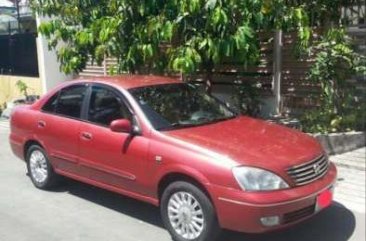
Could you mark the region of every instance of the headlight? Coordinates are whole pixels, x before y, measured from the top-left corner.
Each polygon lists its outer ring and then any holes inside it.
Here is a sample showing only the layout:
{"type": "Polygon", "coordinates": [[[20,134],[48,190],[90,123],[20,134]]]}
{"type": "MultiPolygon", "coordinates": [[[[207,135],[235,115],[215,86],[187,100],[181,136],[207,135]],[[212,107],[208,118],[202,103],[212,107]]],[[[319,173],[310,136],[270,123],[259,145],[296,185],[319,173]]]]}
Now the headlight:
{"type": "Polygon", "coordinates": [[[233,170],[233,174],[241,188],[246,191],[264,191],[275,190],[282,189],[290,187],[282,178],[271,172],[262,169],[251,167],[234,167],[233,170]]]}

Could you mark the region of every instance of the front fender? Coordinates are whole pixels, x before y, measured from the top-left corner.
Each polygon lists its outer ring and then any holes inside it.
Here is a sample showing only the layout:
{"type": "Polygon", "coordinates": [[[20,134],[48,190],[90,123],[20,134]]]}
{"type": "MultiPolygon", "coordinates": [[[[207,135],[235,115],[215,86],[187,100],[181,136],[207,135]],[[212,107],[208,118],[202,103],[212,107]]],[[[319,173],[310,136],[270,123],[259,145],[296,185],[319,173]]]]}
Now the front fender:
{"type": "Polygon", "coordinates": [[[196,169],[182,164],[177,163],[175,164],[171,163],[173,164],[169,164],[162,167],[159,172],[155,175],[154,179],[156,184],[155,188],[155,192],[157,195],[160,182],[167,176],[173,174],[178,174],[183,175],[189,177],[193,179],[208,189],[210,185],[210,183],[206,176],[202,173],[196,169]]]}

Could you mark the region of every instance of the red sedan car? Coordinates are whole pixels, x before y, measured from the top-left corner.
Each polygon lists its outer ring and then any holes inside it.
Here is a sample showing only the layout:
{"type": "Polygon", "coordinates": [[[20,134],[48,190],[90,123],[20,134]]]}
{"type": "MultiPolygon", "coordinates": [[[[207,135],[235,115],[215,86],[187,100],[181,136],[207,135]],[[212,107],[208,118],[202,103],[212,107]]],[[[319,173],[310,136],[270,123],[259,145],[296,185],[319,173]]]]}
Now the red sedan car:
{"type": "Polygon", "coordinates": [[[336,168],[328,159],[322,148],[316,140],[306,134],[274,124],[239,115],[222,103],[193,85],[165,77],[153,76],[122,76],[118,77],[96,78],[67,82],[49,93],[31,106],[18,107],[12,112],[10,141],[13,152],[26,162],[31,180],[37,188],[48,189],[58,181],[61,175],[160,206],[163,223],[175,240],[183,241],[192,240],[203,241],[214,240],[221,228],[250,233],[259,233],[289,226],[312,216],[331,204],[333,188],[336,180],[336,168]]]}

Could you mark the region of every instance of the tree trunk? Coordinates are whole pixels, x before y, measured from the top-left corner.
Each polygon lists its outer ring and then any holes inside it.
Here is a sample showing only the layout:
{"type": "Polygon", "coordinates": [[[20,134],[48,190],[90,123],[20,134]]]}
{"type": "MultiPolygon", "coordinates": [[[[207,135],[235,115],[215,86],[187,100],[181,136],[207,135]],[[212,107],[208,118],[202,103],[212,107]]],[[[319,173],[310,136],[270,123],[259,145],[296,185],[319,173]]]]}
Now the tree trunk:
{"type": "Polygon", "coordinates": [[[211,94],[212,90],[212,71],[208,71],[206,74],[206,83],[205,81],[206,87],[206,91],[211,94]]]}
{"type": "Polygon", "coordinates": [[[206,79],[205,77],[206,90],[210,95],[212,91],[213,69],[213,63],[210,61],[211,62],[207,63],[206,68],[206,79]]]}

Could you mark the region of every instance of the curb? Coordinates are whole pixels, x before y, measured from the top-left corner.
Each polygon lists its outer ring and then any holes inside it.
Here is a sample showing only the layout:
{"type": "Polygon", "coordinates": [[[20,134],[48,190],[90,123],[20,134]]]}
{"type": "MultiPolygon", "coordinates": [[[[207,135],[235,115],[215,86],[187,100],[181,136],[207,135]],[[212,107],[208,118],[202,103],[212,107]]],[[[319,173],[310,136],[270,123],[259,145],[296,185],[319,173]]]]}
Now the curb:
{"type": "Polygon", "coordinates": [[[354,150],[359,148],[365,146],[366,142],[366,132],[345,132],[341,133],[321,134],[313,134],[313,138],[314,136],[321,144],[328,155],[335,155],[340,154],[354,150]]]}

